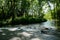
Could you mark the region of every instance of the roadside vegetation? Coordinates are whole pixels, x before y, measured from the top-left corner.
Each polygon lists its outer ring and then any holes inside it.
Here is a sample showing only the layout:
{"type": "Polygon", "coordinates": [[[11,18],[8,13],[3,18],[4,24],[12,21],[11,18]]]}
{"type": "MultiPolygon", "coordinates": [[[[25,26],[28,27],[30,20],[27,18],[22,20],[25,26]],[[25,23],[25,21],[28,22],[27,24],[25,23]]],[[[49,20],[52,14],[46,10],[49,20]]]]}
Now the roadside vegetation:
{"type": "Polygon", "coordinates": [[[28,24],[39,23],[44,22],[48,20],[54,20],[52,19],[57,20],[59,21],[56,21],[56,23],[59,27],[60,25],[60,24],[58,24],[60,21],[59,22],[60,18],[60,0],[0,0],[0,26],[11,25],[15,25],[24,24],[28,24]]]}

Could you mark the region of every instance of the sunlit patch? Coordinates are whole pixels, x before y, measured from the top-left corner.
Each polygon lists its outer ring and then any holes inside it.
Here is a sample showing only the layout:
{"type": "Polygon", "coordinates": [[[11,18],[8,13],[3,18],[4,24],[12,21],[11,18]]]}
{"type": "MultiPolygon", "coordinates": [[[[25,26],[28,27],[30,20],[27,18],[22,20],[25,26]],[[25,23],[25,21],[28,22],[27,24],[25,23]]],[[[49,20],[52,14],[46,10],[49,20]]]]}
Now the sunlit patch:
{"type": "Polygon", "coordinates": [[[52,11],[54,9],[54,5],[53,4],[49,2],[49,4],[51,8],[52,11]]]}
{"type": "Polygon", "coordinates": [[[7,35],[4,33],[2,33],[2,35],[7,35]]]}
{"type": "Polygon", "coordinates": [[[7,30],[11,31],[15,31],[19,28],[10,28],[7,30]]]}
{"type": "Polygon", "coordinates": [[[14,37],[10,39],[8,40],[21,40],[21,38],[19,37],[14,37]]]}
{"type": "Polygon", "coordinates": [[[50,27],[53,29],[57,30],[57,28],[55,27],[50,27]]]}
{"type": "Polygon", "coordinates": [[[37,38],[33,38],[30,40],[42,40],[38,38],[37,38]]]}
{"type": "Polygon", "coordinates": [[[52,21],[53,22],[48,21],[46,22],[44,22],[42,28],[47,28],[51,29],[49,28],[56,29],[55,25],[54,27],[54,22],[52,21]]]}
{"type": "Polygon", "coordinates": [[[52,11],[54,8],[54,3],[53,5],[50,1],[49,3],[48,1],[49,5],[47,3],[43,6],[43,10],[45,13],[49,11],[51,9],[52,11]],[[50,4],[50,8],[49,7],[50,4]]]}
{"type": "Polygon", "coordinates": [[[17,35],[22,35],[26,37],[30,37],[32,34],[25,32],[21,32],[23,33],[17,33],[17,35]]]}

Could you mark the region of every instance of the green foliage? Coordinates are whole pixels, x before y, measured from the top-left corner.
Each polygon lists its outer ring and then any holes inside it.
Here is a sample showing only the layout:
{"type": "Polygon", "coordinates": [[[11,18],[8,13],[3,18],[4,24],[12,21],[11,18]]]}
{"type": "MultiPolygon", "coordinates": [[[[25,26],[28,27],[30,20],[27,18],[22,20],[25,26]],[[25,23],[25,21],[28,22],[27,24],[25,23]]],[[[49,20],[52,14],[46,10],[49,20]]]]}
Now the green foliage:
{"type": "Polygon", "coordinates": [[[14,24],[10,23],[13,25],[18,24],[16,25],[21,24],[27,24],[38,23],[45,22],[46,20],[47,19],[38,18],[26,17],[22,17],[19,19],[15,19],[13,23],[14,24]]]}
{"type": "Polygon", "coordinates": [[[43,18],[44,16],[45,15],[41,12],[43,11],[42,6],[43,8],[42,2],[45,0],[0,0],[0,22],[1,20],[0,24],[4,25],[8,25],[9,23],[9,25],[16,24],[23,24],[27,23],[25,24],[32,23],[39,23],[45,21],[47,21],[43,18]],[[30,15],[29,13],[30,11],[30,15]],[[32,16],[31,14],[32,12],[32,16]],[[25,16],[24,17],[24,15],[25,15],[25,16]]]}

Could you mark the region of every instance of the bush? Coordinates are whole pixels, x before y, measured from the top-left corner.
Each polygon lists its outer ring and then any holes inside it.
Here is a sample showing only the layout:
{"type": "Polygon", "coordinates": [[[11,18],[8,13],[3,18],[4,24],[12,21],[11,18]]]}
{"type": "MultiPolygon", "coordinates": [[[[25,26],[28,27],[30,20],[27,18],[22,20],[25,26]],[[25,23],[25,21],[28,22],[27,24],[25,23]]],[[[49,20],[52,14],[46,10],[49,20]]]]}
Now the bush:
{"type": "Polygon", "coordinates": [[[15,18],[15,20],[5,24],[1,23],[3,25],[14,25],[25,24],[26,25],[27,24],[31,24],[44,22],[47,20],[43,18],[39,18],[27,17],[21,17],[18,19],[15,18]]]}

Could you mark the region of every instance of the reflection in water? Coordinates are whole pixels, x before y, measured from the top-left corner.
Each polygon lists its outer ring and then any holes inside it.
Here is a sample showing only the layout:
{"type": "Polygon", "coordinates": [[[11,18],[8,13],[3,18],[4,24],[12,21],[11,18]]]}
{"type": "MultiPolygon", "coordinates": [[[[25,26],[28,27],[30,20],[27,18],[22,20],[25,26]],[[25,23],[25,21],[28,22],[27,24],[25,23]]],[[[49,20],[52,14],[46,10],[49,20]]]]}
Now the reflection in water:
{"type": "Polygon", "coordinates": [[[60,40],[59,36],[57,35],[60,35],[60,32],[58,32],[56,31],[56,27],[54,25],[54,21],[49,21],[39,24],[34,24],[23,26],[18,25],[18,27],[11,28],[13,27],[9,28],[10,27],[4,28],[0,28],[0,40],[60,40]]]}

